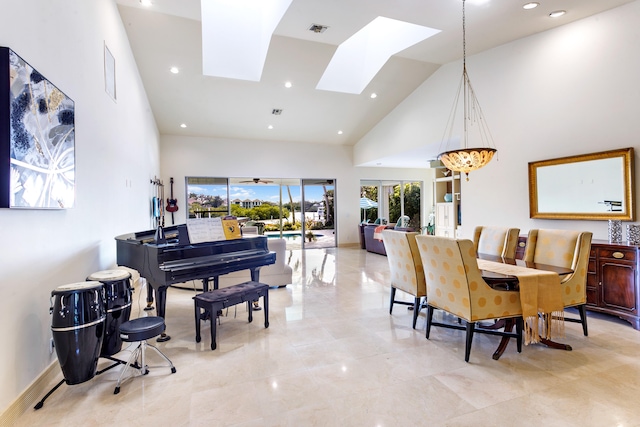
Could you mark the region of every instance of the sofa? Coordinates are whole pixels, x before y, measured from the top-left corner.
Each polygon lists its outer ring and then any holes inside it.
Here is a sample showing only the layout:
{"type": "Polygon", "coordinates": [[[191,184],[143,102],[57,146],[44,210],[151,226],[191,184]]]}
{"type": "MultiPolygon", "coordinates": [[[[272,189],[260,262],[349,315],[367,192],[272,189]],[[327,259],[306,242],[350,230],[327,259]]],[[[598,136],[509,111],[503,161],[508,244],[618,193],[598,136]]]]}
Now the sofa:
{"type": "MultiPolygon", "coordinates": [[[[375,229],[381,226],[378,224],[365,224],[365,226],[363,227],[365,247],[368,252],[376,253],[382,255],[386,255],[385,248],[380,236],[376,236],[374,237],[375,229]],[[375,238],[376,237],[380,237],[380,239],[375,238]]],[[[388,225],[384,228],[389,228],[393,229],[395,227],[392,225],[388,225]]]]}
{"type": "MultiPolygon", "coordinates": [[[[375,253],[386,256],[386,251],[382,240],[381,233],[375,234],[375,229],[381,226],[378,224],[364,224],[363,228],[365,249],[370,252],[375,253]]],[[[412,232],[416,231],[411,227],[400,227],[392,225],[386,225],[384,229],[393,229],[397,231],[412,232]]]]}
{"type": "MultiPolygon", "coordinates": [[[[271,287],[283,287],[292,283],[292,268],[285,263],[286,253],[286,243],[285,239],[275,238],[267,239],[268,249],[276,253],[276,263],[261,267],[259,277],[260,282],[268,285],[271,287]]],[[[242,270],[219,276],[219,287],[221,288],[234,285],[251,280],[250,274],[250,270],[242,270]]]]}

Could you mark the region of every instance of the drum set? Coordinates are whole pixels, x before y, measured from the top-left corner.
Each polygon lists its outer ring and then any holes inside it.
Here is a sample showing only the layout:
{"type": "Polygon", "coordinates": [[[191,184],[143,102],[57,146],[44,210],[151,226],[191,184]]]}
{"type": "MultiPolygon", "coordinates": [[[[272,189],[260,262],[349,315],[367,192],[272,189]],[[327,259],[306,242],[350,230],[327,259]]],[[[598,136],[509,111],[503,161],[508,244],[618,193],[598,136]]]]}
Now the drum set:
{"type": "Polygon", "coordinates": [[[60,286],[52,291],[50,312],[52,316],[51,328],[56,352],[64,377],[34,408],[39,410],[43,405],[45,400],[63,383],[70,385],[78,384],[88,381],[98,374],[126,362],[112,357],[122,349],[122,341],[119,334],[119,326],[130,319],[132,300],[131,273],[125,270],[114,269],[96,272],[87,277],[87,281],[60,286]],[[96,371],[99,357],[110,359],[116,363],[100,371],[96,371]]]}

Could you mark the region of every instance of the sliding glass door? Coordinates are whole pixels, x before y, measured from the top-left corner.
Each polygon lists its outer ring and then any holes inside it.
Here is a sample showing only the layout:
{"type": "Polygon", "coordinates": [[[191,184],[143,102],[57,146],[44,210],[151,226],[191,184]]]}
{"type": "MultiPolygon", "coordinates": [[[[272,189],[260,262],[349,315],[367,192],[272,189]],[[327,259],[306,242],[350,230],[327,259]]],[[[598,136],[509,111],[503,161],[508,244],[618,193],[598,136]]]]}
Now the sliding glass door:
{"type": "Polygon", "coordinates": [[[324,248],[336,246],[335,219],[335,181],[332,179],[302,179],[302,195],[303,231],[304,238],[303,245],[304,248],[324,248]]]}
{"type": "Polygon", "coordinates": [[[186,206],[187,218],[196,218],[219,217],[225,216],[229,214],[228,207],[229,196],[228,191],[228,178],[198,177],[186,177],[186,190],[185,194],[187,195],[186,206]]]}
{"type": "Polygon", "coordinates": [[[363,222],[375,222],[393,224],[398,224],[402,217],[402,225],[407,226],[419,231],[421,226],[422,186],[420,182],[394,181],[362,180],[360,205],[363,222]]]}
{"type": "Polygon", "coordinates": [[[272,238],[283,238],[287,240],[287,249],[336,247],[335,224],[335,185],[333,179],[319,179],[309,180],[278,178],[234,178],[186,177],[188,218],[217,217],[229,215],[236,216],[243,226],[248,225],[256,226],[259,233],[272,238]]]}

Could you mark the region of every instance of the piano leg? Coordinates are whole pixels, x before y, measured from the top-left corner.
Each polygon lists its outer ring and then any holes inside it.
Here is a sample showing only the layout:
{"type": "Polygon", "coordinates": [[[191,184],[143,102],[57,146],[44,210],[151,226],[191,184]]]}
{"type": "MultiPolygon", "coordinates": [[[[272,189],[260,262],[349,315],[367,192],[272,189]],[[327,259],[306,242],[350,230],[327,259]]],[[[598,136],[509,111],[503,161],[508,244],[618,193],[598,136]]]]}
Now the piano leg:
{"type": "Polygon", "coordinates": [[[148,311],[153,310],[153,303],[154,301],[153,290],[152,286],[147,286],[147,305],[144,309],[144,311],[148,311]]]}
{"type": "MultiPolygon", "coordinates": [[[[165,319],[166,299],[167,286],[158,286],[155,293],[156,297],[157,315],[165,319]]],[[[157,342],[164,342],[169,340],[172,338],[163,331],[160,336],[157,338],[157,342]]]]}
{"type": "Polygon", "coordinates": [[[207,292],[210,291],[209,284],[210,280],[213,279],[213,289],[215,290],[219,288],[219,276],[214,276],[211,278],[207,277],[202,279],[203,287],[203,292],[207,292]]]}
{"type": "MultiPolygon", "coordinates": [[[[260,267],[256,267],[258,268],[251,268],[250,270],[251,280],[255,282],[259,282],[259,279],[260,267]]],[[[253,310],[256,311],[262,310],[261,309],[260,305],[259,307],[259,302],[260,301],[257,300],[253,301],[253,310]]]]}

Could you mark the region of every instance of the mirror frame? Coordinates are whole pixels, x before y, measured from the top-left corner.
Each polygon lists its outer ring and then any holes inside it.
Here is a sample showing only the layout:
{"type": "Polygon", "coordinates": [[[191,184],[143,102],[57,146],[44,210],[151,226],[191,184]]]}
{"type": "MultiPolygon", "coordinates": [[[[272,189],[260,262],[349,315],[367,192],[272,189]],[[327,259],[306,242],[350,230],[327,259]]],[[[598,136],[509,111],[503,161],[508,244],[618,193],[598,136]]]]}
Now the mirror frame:
{"type": "Polygon", "coordinates": [[[634,161],[634,148],[627,148],[607,151],[532,162],[528,162],[529,180],[529,196],[530,218],[549,219],[594,220],[627,220],[631,221],[635,220],[635,184],[634,161]],[[538,201],[537,174],[538,168],[548,166],[614,158],[623,158],[624,205],[626,210],[619,212],[540,212],[538,209],[538,201]]]}

